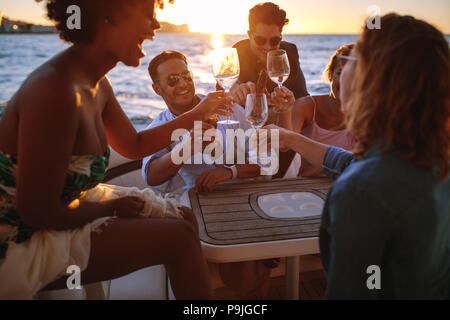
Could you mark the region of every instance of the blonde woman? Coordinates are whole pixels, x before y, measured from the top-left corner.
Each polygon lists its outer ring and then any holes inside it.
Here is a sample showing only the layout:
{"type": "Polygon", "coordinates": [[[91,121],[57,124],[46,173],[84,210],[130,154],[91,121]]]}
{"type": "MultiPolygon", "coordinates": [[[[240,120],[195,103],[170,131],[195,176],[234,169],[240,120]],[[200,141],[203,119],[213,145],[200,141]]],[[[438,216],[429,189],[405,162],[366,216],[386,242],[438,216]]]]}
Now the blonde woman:
{"type": "MultiPolygon", "coordinates": [[[[354,144],[354,140],[351,134],[346,129],[344,121],[344,115],[341,108],[341,103],[339,98],[340,84],[340,76],[342,68],[346,61],[344,57],[349,55],[354,45],[352,44],[346,44],[338,49],[333,55],[328,64],[324,73],[330,84],[330,93],[322,95],[304,97],[297,100],[292,111],[292,131],[299,132],[313,140],[330,145],[336,146],[351,151],[354,144]]],[[[321,169],[313,166],[307,161],[303,160],[301,164],[300,176],[312,176],[322,174],[321,169]]]]}

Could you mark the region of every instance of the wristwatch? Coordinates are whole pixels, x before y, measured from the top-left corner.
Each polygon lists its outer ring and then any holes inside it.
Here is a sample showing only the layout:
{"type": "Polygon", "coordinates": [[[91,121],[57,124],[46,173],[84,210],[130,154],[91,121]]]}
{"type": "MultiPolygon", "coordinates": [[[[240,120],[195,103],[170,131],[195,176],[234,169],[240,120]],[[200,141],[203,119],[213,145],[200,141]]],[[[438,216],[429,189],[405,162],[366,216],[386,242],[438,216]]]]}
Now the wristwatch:
{"type": "Polygon", "coordinates": [[[231,170],[232,172],[232,179],[238,178],[237,177],[237,169],[236,165],[230,165],[232,166],[224,165],[224,167],[231,170]]]}

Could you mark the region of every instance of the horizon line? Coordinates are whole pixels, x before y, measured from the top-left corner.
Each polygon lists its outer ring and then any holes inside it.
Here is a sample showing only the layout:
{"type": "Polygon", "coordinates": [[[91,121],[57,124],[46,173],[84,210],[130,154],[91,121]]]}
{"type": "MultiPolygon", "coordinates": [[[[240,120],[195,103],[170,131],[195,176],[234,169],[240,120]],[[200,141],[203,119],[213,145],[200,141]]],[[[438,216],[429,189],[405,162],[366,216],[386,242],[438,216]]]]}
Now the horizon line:
{"type": "MultiPolygon", "coordinates": [[[[347,32],[337,33],[329,32],[331,33],[325,32],[286,32],[282,35],[328,35],[333,36],[344,35],[355,36],[360,35],[360,32],[347,32]]],[[[213,35],[228,35],[232,36],[237,35],[246,35],[246,33],[216,33],[196,31],[191,31],[187,32],[178,32],[184,34],[190,34],[213,35]]],[[[32,25],[51,27],[55,27],[55,24],[50,23],[48,24],[42,24],[34,22],[31,22],[19,19],[9,17],[4,15],[3,11],[3,18],[11,20],[28,24],[34,24],[32,25]]],[[[189,29],[189,24],[177,24],[167,21],[158,21],[162,22],[177,26],[187,25],[189,29]]],[[[448,33],[441,31],[445,36],[450,36],[450,30],[448,33]]],[[[166,33],[178,33],[176,32],[163,32],[166,33]]]]}

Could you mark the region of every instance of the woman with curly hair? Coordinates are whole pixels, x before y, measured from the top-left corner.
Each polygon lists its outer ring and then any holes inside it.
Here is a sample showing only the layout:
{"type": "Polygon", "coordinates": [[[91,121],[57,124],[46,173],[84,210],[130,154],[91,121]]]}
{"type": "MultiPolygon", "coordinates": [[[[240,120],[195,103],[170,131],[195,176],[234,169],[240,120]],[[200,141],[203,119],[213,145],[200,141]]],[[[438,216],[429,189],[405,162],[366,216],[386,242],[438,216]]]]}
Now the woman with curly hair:
{"type": "Polygon", "coordinates": [[[327,278],[326,298],[433,299],[450,298],[450,160],[450,112],[449,79],[450,65],[449,46],[442,33],[432,26],[413,17],[390,14],[381,17],[381,29],[364,29],[341,74],[340,98],[346,117],[347,128],[356,140],[353,155],[348,151],[318,143],[296,133],[280,129],[280,147],[295,150],[312,163],[323,164],[323,171],[331,177],[338,178],[330,190],[322,215],[320,234],[321,257],[327,278]]]}
{"type": "Polygon", "coordinates": [[[182,219],[143,219],[139,214],[145,205],[138,197],[125,197],[103,202],[79,201],[80,193],[95,186],[104,176],[109,154],[109,145],[126,158],[138,159],[153,153],[171,143],[171,133],[178,128],[192,129],[194,120],[206,120],[213,113],[229,114],[222,110],[225,96],[219,92],[212,93],[193,110],[164,125],[137,133],[116,99],[106,74],[120,62],[130,66],[138,66],[143,55],[142,44],[145,39],[152,39],[159,24],[155,17],[155,6],[163,7],[163,0],[46,0],[48,17],[54,21],[62,39],[73,44],[69,48],[52,58],[30,74],[7,106],[0,123],[0,298],[32,298],[35,293],[43,288],[65,288],[66,267],[77,264],[81,269],[82,284],[115,278],[151,265],[164,264],[169,274],[176,298],[211,298],[211,289],[208,268],[202,253],[195,219],[191,211],[186,208],[178,209],[182,219]],[[81,29],[67,28],[67,7],[77,5],[81,10],[81,29]]]}

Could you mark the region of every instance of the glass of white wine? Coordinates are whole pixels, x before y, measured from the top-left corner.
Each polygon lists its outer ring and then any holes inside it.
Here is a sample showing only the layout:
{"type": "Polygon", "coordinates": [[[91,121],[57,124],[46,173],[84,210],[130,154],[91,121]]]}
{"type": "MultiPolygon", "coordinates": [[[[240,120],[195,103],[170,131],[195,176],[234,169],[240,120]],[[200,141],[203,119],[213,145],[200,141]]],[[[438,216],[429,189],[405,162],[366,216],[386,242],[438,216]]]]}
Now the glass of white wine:
{"type": "Polygon", "coordinates": [[[256,130],[260,129],[264,125],[267,120],[268,116],[268,108],[267,99],[265,94],[248,94],[246,100],[245,111],[246,121],[256,130]]]}
{"type": "Polygon", "coordinates": [[[256,94],[248,94],[246,100],[245,111],[246,121],[251,125],[255,132],[250,138],[253,143],[250,143],[249,155],[249,159],[254,159],[255,162],[258,158],[257,145],[258,137],[257,139],[258,134],[257,131],[264,125],[268,118],[268,107],[267,98],[265,94],[258,93],[256,94]]]}
{"type": "Polygon", "coordinates": [[[289,62],[286,51],[281,49],[276,50],[268,51],[267,58],[267,71],[269,76],[273,82],[277,83],[280,88],[285,81],[286,81],[289,76],[290,72],[290,67],[289,62]]]}
{"type": "MultiPolygon", "coordinates": [[[[216,80],[222,88],[224,88],[225,92],[228,92],[237,80],[239,76],[240,72],[239,60],[237,50],[234,48],[221,48],[214,51],[213,64],[213,74],[216,80]]],[[[234,120],[230,120],[228,116],[226,120],[217,121],[218,123],[225,124],[236,124],[240,122],[234,120]]]]}
{"type": "MultiPolygon", "coordinates": [[[[288,79],[290,72],[290,67],[288,57],[286,51],[281,49],[276,50],[268,51],[267,58],[267,71],[270,78],[273,82],[277,83],[279,88],[281,88],[283,83],[288,79]]],[[[280,111],[276,108],[274,108],[275,113],[280,111]]]]}

